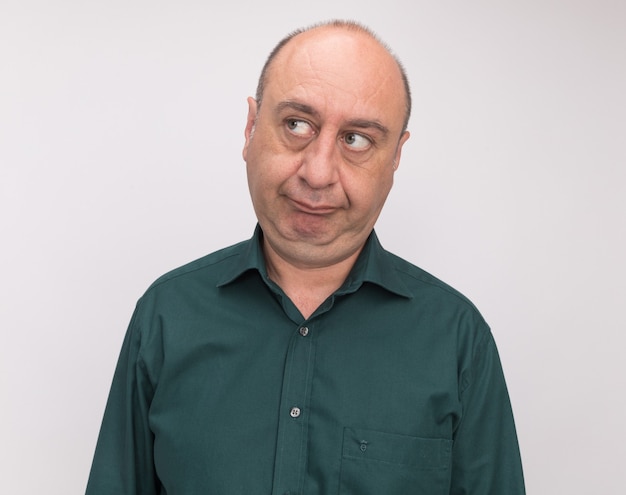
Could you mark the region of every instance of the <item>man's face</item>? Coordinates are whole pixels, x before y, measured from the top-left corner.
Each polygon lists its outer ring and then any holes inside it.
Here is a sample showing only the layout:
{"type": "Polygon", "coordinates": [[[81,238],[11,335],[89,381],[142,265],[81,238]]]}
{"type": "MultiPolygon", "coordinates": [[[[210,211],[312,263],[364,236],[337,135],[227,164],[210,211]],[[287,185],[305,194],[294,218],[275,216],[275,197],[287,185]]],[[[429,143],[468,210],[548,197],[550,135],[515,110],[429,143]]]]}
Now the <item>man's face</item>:
{"type": "Polygon", "coordinates": [[[289,42],[278,55],[270,67],[261,107],[250,97],[244,151],[251,197],[257,217],[263,231],[265,243],[285,260],[304,268],[329,266],[345,259],[359,251],[373,227],[393,183],[393,175],[399,161],[402,146],[409,134],[402,132],[406,108],[404,88],[399,69],[390,55],[373,40],[363,34],[335,28],[319,28],[298,36],[289,42]]]}

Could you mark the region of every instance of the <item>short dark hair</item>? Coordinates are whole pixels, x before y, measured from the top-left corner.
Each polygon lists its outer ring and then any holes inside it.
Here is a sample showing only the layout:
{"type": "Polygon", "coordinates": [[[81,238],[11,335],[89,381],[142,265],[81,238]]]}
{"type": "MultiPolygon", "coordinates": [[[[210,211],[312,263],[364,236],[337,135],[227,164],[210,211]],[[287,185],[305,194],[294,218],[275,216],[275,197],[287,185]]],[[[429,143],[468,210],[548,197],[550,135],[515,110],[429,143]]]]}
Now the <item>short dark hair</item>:
{"type": "Polygon", "coordinates": [[[270,53],[263,67],[258,82],[255,97],[259,108],[262,102],[264,91],[267,81],[269,69],[272,63],[283,47],[289,43],[292,39],[301,34],[314,29],[322,27],[336,27],[358,32],[368,35],[383,47],[395,61],[400,71],[405,91],[405,117],[403,127],[403,133],[407,128],[411,112],[412,103],[410,87],[407,75],[404,67],[398,58],[384,42],[369,28],[355,21],[343,20],[333,20],[315,24],[308,27],[298,29],[292,32],[279,41],[270,53]]]}

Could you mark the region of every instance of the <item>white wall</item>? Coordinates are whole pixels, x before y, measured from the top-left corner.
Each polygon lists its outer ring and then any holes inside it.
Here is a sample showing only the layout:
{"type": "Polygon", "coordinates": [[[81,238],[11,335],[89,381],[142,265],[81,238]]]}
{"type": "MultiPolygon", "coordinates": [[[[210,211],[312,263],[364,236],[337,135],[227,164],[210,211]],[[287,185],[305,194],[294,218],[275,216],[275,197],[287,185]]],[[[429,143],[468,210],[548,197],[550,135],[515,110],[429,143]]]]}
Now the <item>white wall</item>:
{"type": "Polygon", "coordinates": [[[66,494],[83,492],[117,354],[135,301],[155,277],[180,264],[251,235],[254,225],[241,156],[246,106],[265,56],[278,39],[296,27],[335,17],[355,18],[375,28],[405,62],[416,100],[407,143],[395,187],[377,228],[384,245],[460,289],[477,304],[492,326],[501,352],[517,419],[529,494],[618,494],[626,484],[626,376],[623,359],[626,299],[626,90],[626,5],[622,0],[406,1],[366,2],[355,0],[227,2],[217,8],[212,1],[3,1],[0,5],[0,481],[2,494],[66,494]]]}

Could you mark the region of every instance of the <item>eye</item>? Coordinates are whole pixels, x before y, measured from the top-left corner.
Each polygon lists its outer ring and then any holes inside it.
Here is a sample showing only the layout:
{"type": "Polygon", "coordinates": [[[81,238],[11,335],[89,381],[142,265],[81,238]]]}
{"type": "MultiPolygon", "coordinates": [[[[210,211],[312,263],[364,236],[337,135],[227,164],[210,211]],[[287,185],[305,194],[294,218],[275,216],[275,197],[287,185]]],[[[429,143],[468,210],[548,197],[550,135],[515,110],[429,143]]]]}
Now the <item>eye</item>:
{"type": "Polygon", "coordinates": [[[286,126],[289,131],[297,136],[302,137],[308,137],[312,136],[315,132],[311,124],[303,120],[291,118],[286,120],[286,126]]]}
{"type": "Polygon", "coordinates": [[[360,134],[356,133],[348,133],[344,135],[343,140],[347,146],[353,150],[359,151],[368,149],[372,143],[370,139],[360,134]]]}

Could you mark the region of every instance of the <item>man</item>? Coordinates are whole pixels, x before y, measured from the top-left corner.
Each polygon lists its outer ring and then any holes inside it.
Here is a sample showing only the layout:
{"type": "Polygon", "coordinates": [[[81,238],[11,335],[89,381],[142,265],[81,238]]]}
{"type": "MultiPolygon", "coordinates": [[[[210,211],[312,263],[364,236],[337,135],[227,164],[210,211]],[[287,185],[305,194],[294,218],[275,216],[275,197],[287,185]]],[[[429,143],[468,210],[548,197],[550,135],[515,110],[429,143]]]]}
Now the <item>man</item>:
{"type": "Polygon", "coordinates": [[[116,370],[87,490],[88,495],[113,494],[336,494],[381,495],[440,494],[515,495],[524,493],[520,459],[508,396],[493,337],[479,313],[463,296],[423,271],[383,250],[372,229],[388,194],[409,132],[410,94],[403,68],[370,31],[354,23],[335,22],[300,31],[282,41],[270,56],[260,79],[256,99],[250,98],[243,153],[258,225],[253,238],[175,270],[156,281],[137,304],[116,370]]]}

